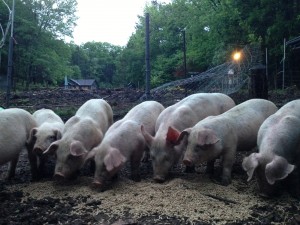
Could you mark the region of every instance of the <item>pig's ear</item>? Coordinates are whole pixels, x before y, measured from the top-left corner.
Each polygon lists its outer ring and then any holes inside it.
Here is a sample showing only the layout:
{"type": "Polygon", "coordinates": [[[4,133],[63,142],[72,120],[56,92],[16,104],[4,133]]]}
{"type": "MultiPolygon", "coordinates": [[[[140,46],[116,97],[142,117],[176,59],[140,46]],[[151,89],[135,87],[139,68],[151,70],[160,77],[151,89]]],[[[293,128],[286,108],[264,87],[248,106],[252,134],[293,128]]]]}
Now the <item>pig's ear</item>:
{"type": "Polygon", "coordinates": [[[26,142],[28,144],[33,144],[36,139],[35,134],[37,133],[38,129],[37,127],[33,128],[32,128],[30,132],[29,136],[26,142]]]}
{"type": "Polygon", "coordinates": [[[258,157],[259,157],[259,153],[253,153],[247,157],[244,158],[242,164],[243,169],[247,172],[248,177],[247,181],[249,182],[252,178],[255,170],[259,164],[258,157]]]}
{"type": "Polygon", "coordinates": [[[176,145],[180,143],[179,141],[178,143],[178,139],[180,135],[180,132],[176,129],[170,126],[169,125],[168,131],[166,137],[166,141],[171,144],[174,145],[176,145]]]}
{"type": "Polygon", "coordinates": [[[70,152],[72,156],[82,156],[87,153],[88,153],[88,152],[82,144],[81,142],[77,141],[73,141],[70,146],[70,152]]]}
{"type": "Polygon", "coordinates": [[[208,130],[204,130],[198,133],[198,138],[197,142],[200,146],[209,145],[215,144],[221,140],[219,139],[214,131],[207,129],[208,130]]]}
{"type": "Polygon", "coordinates": [[[272,161],[266,165],[265,173],[266,177],[267,180],[269,184],[273,185],[277,180],[281,180],[285,178],[294,170],[295,166],[288,163],[288,162],[285,158],[276,155],[272,161]]]}
{"type": "Polygon", "coordinates": [[[104,158],[104,163],[108,172],[112,171],[113,169],[118,168],[123,165],[126,161],[126,159],[121,153],[118,149],[114,148],[109,151],[109,152],[104,158]]]}
{"type": "Polygon", "coordinates": [[[146,131],[144,125],[141,125],[141,131],[143,136],[144,136],[146,143],[149,149],[151,146],[154,138],[153,137],[153,136],[146,131]]]}
{"type": "Polygon", "coordinates": [[[183,139],[187,136],[189,136],[190,132],[191,134],[192,128],[188,128],[184,130],[179,134],[179,135],[177,139],[177,144],[180,144],[183,139]]]}
{"type": "Polygon", "coordinates": [[[53,142],[43,153],[44,154],[54,154],[58,148],[59,146],[59,142],[57,141],[53,142]]]}
{"type": "Polygon", "coordinates": [[[62,138],[62,135],[60,131],[59,130],[55,130],[54,133],[56,137],[56,140],[58,140],[62,138]]]}

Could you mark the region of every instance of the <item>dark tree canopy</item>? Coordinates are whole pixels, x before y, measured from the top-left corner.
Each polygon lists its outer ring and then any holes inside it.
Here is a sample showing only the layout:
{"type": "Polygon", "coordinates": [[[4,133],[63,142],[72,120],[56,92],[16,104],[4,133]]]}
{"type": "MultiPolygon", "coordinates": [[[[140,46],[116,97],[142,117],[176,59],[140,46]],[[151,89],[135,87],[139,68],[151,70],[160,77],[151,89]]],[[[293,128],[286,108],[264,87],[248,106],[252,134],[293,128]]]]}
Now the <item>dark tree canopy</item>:
{"type": "MultiPolygon", "coordinates": [[[[187,70],[191,72],[201,72],[228,60],[231,52],[235,49],[248,44],[260,44],[263,53],[268,49],[269,64],[268,65],[270,80],[276,86],[282,66],[280,63],[283,56],[283,39],[289,40],[300,35],[300,2],[296,0],[287,1],[283,0],[274,1],[268,0],[174,0],[169,4],[153,1],[144,7],[144,12],[150,14],[150,39],[151,77],[152,87],[174,80],[183,78],[183,31],[185,32],[186,42],[186,56],[187,70]]],[[[79,46],[72,43],[67,43],[64,38],[72,35],[77,19],[76,14],[77,0],[21,0],[16,2],[16,6],[14,38],[15,39],[13,81],[15,88],[29,88],[33,86],[61,85],[65,76],[73,78],[93,78],[104,87],[112,87],[121,86],[131,83],[138,87],[143,87],[145,80],[145,15],[140,15],[135,31],[131,36],[126,46],[122,47],[100,42],[88,42],[79,46]]],[[[287,85],[300,84],[300,66],[298,62],[300,58],[300,50],[293,47],[287,47],[287,85]]],[[[6,40],[5,44],[1,49],[1,60],[0,77],[4,77],[7,70],[7,57],[8,45],[6,40]]],[[[4,29],[8,19],[8,11],[6,5],[1,1],[0,6],[0,22],[4,29]]],[[[8,6],[12,6],[12,0],[6,0],[8,6]]]]}

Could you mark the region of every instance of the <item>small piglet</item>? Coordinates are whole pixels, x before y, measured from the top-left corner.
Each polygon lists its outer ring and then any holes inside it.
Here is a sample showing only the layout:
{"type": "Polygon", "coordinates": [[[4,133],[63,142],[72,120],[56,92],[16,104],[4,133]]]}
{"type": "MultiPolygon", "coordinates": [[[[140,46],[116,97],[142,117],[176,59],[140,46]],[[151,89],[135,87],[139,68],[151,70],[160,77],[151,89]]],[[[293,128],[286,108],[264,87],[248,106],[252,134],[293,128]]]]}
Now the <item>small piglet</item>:
{"type": "MultiPolygon", "coordinates": [[[[289,102],[280,108],[277,112],[266,119],[259,129],[257,143],[259,151],[258,153],[253,153],[249,156],[244,158],[242,165],[248,176],[248,181],[250,181],[256,171],[256,176],[261,194],[262,196],[269,197],[275,194],[279,194],[280,181],[285,180],[289,174],[295,171],[295,167],[299,168],[300,164],[300,100],[295,100],[290,102],[289,102]]],[[[297,192],[291,193],[299,196],[299,177],[295,177],[289,176],[289,178],[295,178],[295,186],[290,190],[297,192]]]]}
{"type": "Polygon", "coordinates": [[[93,185],[96,187],[100,187],[104,185],[105,180],[113,177],[124,165],[129,160],[131,164],[132,179],[136,181],[140,181],[140,170],[139,172],[140,162],[146,147],[146,142],[141,131],[141,125],[149,134],[154,135],[155,125],[157,118],[164,108],[161,104],[155,101],[146,101],[139,104],[134,107],[126,114],[124,118],[114,123],[106,133],[102,142],[91,151],[90,157],[94,156],[96,167],[93,185]]]}
{"type": "Polygon", "coordinates": [[[84,164],[86,158],[91,149],[97,146],[102,140],[105,133],[113,121],[113,113],[111,107],[105,100],[99,99],[91,99],[84,103],[77,111],[75,115],[68,120],[65,124],[61,139],[54,141],[44,153],[44,154],[51,153],[56,153],[55,177],[60,178],[75,178],[78,172],[84,164]]]}
{"type": "Polygon", "coordinates": [[[18,161],[19,155],[22,150],[27,148],[28,152],[32,151],[32,149],[29,149],[29,144],[27,147],[26,143],[29,137],[30,132],[33,127],[36,127],[36,123],[32,115],[28,112],[22,109],[16,108],[11,108],[0,111],[0,125],[1,129],[0,136],[0,166],[8,162],[12,162],[10,164],[9,172],[7,178],[9,179],[15,176],[15,172],[16,166],[18,161]]]}
{"type": "Polygon", "coordinates": [[[175,104],[168,107],[161,113],[157,120],[155,128],[155,137],[142,129],[143,135],[144,135],[150,150],[150,155],[152,160],[152,164],[154,172],[154,180],[158,182],[164,182],[170,170],[181,158],[186,147],[186,143],[183,141],[180,143],[176,141],[180,134],[180,132],[187,128],[194,126],[196,123],[210,115],[218,115],[226,111],[235,106],[234,101],[229,96],[219,93],[199,93],[188,96],[175,104]]]}
{"type": "Polygon", "coordinates": [[[31,165],[33,179],[35,180],[40,178],[44,173],[44,165],[46,161],[46,157],[43,153],[50,145],[53,142],[61,138],[62,132],[64,127],[64,123],[60,117],[56,113],[50,109],[41,109],[36,111],[32,114],[38,126],[31,129],[30,136],[28,143],[29,145],[33,145],[33,152],[29,152],[29,157],[31,165]],[[39,167],[37,164],[37,155],[39,159],[39,167]]]}
{"type": "Polygon", "coordinates": [[[205,161],[210,161],[207,170],[213,174],[213,164],[215,159],[221,156],[222,158],[223,169],[222,174],[222,184],[227,185],[231,183],[231,172],[237,150],[250,150],[256,146],[257,134],[260,126],[266,118],[273,114],[277,111],[277,107],[270,101],[262,99],[251,99],[240,104],[220,115],[208,117],[205,119],[197,123],[194,127],[184,130],[178,139],[179,143],[183,136],[188,135],[188,145],[183,160],[184,164],[189,165],[196,163],[201,163],[205,161]]]}

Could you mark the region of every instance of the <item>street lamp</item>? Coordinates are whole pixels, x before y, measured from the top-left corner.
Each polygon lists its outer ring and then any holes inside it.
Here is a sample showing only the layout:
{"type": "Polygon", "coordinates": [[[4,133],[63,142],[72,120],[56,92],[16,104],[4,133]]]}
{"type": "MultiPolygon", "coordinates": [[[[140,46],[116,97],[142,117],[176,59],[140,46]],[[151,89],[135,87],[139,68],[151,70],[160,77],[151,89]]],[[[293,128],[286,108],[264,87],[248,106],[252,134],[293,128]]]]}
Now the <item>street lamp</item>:
{"type": "Polygon", "coordinates": [[[237,51],[233,53],[233,60],[235,61],[239,61],[241,58],[241,52],[237,51]]]}
{"type": "Polygon", "coordinates": [[[242,55],[243,54],[239,51],[235,51],[232,56],[233,60],[233,61],[237,63],[237,76],[236,74],[237,78],[237,83],[239,83],[239,79],[241,75],[240,72],[241,72],[240,67],[240,62],[242,55]]]}

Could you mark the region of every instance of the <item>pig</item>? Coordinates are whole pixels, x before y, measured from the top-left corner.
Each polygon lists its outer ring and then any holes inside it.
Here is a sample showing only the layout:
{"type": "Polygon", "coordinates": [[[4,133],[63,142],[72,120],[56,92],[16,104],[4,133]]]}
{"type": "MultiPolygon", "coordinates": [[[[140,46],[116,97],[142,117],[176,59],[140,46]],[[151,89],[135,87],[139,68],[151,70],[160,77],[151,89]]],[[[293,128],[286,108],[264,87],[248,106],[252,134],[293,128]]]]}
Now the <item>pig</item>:
{"type": "Polygon", "coordinates": [[[93,186],[99,188],[104,186],[105,181],[111,178],[120,171],[126,162],[130,160],[131,166],[131,175],[133,180],[140,181],[140,174],[139,170],[141,159],[146,148],[146,142],[141,130],[141,126],[143,126],[145,131],[154,136],[156,121],[159,115],[164,109],[163,105],[155,101],[145,101],[132,108],[124,117],[124,118],[116,122],[109,128],[100,144],[92,150],[90,156],[94,157],[96,166],[93,186]]]}
{"type": "Polygon", "coordinates": [[[275,113],[278,109],[275,104],[270,101],[263,99],[250,99],[236,106],[220,115],[207,117],[207,118],[199,122],[193,127],[185,129],[180,135],[177,141],[180,142],[183,137],[187,135],[188,139],[187,149],[184,155],[183,162],[186,165],[192,165],[196,163],[201,163],[205,161],[210,161],[208,172],[213,173],[214,160],[219,157],[222,157],[222,169],[221,184],[226,186],[231,183],[231,175],[232,167],[235,161],[236,151],[250,150],[256,146],[257,135],[259,128],[266,118],[275,113]]]}
{"type": "Polygon", "coordinates": [[[33,177],[33,181],[34,180],[40,179],[44,173],[44,165],[46,161],[46,157],[43,153],[50,145],[53,142],[61,138],[62,133],[64,125],[64,123],[60,117],[56,113],[50,109],[41,109],[36,111],[32,114],[37,124],[37,127],[32,128],[30,132],[30,137],[27,144],[33,145],[33,152],[29,154],[29,157],[31,165],[33,177]],[[39,159],[39,166],[37,166],[37,155],[39,159]]]}
{"type": "Polygon", "coordinates": [[[155,137],[142,128],[142,132],[145,137],[148,146],[150,150],[150,156],[152,160],[153,172],[153,178],[155,181],[160,183],[165,181],[172,166],[179,162],[186,148],[186,144],[184,141],[177,143],[176,141],[181,132],[185,129],[193,126],[198,122],[208,116],[213,115],[218,115],[230,109],[235,106],[234,101],[227,95],[220,93],[200,93],[196,94],[193,94],[166,108],[158,117],[155,127],[155,137]]]}
{"type": "Polygon", "coordinates": [[[288,178],[297,179],[290,181],[295,183],[296,185],[289,187],[292,195],[299,198],[299,176],[292,176],[300,166],[300,100],[294,100],[289,102],[280,108],[277,112],[266,119],[259,129],[257,139],[258,153],[253,153],[243,159],[242,165],[248,176],[248,181],[250,181],[255,173],[257,179],[260,195],[264,197],[271,197],[274,195],[280,194],[280,185],[283,180],[288,187],[288,178]]]}
{"type": "Polygon", "coordinates": [[[0,165],[10,162],[10,166],[7,177],[9,180],[15,176],[15,171],[19,156],[20,152],[24,149],[26,149],[29,151],[33,151],[26,144],[29,137],[30,132],[33,127],[36,127],[36,123],[33,117],[30,113],[25,110],[17,108],[11,108],[0,111],[0,125],[1,129],[0,136],[0,165]]]}
{"type": "Polygon", "coordinates": [[[102,141],[104,134],[113,122],[113,112],[111,107],[104,99],[90,99],[83,104],[77,111],[73,117],[72,117],[66,122],[63,130],[61,139],[54,141],[44,153],[45,154],[51,154],[55,153],[56,157],[56,162],[54,176],[59,180],[72,179],[77,177],[78,173],[83,166],[88,153],[102,141]]]}

